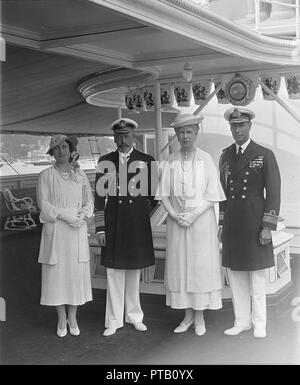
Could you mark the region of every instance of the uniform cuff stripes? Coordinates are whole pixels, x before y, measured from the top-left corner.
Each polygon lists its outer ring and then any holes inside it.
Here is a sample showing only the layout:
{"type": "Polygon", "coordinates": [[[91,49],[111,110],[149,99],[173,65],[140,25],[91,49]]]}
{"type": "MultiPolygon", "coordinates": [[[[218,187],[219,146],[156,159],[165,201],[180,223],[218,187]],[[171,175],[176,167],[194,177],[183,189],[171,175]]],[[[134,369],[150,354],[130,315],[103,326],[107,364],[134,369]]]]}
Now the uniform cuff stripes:
{"type": "Polygon", "coordinates": [[[219,226],[223,225],[224,217],[224,212],[219,212],[219,226]]]}
{"type": "Polygon", "coordinates": [[[95,212],[95,227],[97,232],[102,231],[104,231],[105,226],[104,217],[104,211],[97,211],[99,212],[95,212]]]}
{"type": "Polygon", "coordinates": [[[264,213],[263,219],[262,222],[262,227],[265,228],[272,230],[276,230],[278,220],[278,216],[274,214],[268,213],[264,213]]]}

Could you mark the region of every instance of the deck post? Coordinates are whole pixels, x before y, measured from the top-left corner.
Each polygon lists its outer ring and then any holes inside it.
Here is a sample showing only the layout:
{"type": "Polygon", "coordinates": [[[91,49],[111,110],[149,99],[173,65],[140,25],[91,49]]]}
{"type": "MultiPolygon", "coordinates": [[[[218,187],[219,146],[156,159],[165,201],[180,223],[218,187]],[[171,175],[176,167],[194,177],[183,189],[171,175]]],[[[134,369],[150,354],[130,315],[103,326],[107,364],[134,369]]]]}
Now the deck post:
{"type": "Polygon", "coordinates": [[[160,150],[161,149],[162,139],[162,124],[161,109],[160,88],[160,82],[156,81],[154,85],[155,93],[155,117],[156,123],[155,127],[156,135],[156,160],[162,160],[162,154],[160,150]]]}
{"type": "Polygon", "coordinates": [[[298,50],[300,46],[300,0],[296,0],[295,3],[296,10],[295,8],[296,16],[295,18],[296,22],[296,39],[298,50]]]}
{"type": "Polygon", "coordinates": [[[299,124],[300,122],[300,118],[286,103],[269,88],[263,83],[260,80],[259,83],[264,90],[268,93],[273,96],[273,97],[288,113],[296,119],[299,124]]]}
{"type": "Polygon", "coordinates": [[[118,119],[121,119],[122,117],[122,108],[120,107],[118,107],[117,112],[118,119]]]}
{"type": "Polygon", "coordinates": [[[260,33],[260,0],[255,0],[255,31],[258,33],[260,33]]]}

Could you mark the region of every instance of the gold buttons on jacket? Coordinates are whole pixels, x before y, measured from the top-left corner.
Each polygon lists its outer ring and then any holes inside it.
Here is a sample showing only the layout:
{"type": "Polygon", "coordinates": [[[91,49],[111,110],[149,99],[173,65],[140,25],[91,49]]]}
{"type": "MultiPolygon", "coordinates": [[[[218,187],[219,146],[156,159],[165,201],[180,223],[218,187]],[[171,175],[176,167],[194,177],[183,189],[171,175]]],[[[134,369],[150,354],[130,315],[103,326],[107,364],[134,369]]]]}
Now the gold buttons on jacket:
{"type": "Polygon", "coordinates": [[[131,204],[133,202],[130,198],[129,203],[131,204]]]}
{"type": "Polygon", "coordinates": [[[246,188],[244,185],[243,190],[247,190],[247,186],[246,188]]]}
{"type": "Polygon", "coordinates": [[[234,187],[230,187],[230,190],[233,191],[234,189],[234,187]]]}
{"type": "Polygon", "coordinates": [[[233,183],[233,181],[234,180],[230,179],[229,183],[233,183]]]}
{"type": "Polygon", "coordinates": [[[119,204],[123,203],[122,202],[122,200],[119,200],[119,204]]]}
{"type": "Polygon", "coordinates": [[[246,183],[247,183],[247,179],[244,179],[243,182],[246,183]]]}
{"type": "Polygon", "coordinates": [[[235,199],[235,195],[232,195],[231,198],[234,199],[235,199]]]}
{"type": "Polygon", "coordinates": [[[245,175],[249,175],[249,171],[247,171],[246,170],[245,175]]]}
{"type": "Polygon", "coordinates": [[[240,198],[245,199],[246,198],[245,195],[241,195],[243,196],[240,198]]]}

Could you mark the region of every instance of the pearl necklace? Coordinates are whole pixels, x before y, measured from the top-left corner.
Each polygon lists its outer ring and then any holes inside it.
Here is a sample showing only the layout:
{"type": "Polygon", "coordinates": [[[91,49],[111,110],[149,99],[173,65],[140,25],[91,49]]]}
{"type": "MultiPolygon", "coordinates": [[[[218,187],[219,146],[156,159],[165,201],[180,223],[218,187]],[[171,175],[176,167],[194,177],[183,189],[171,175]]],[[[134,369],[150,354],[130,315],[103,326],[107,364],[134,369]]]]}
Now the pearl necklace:
{"type": "Polygon", "coordinates": [[[54,166],[54,167],[58,172],[61,177],[65,180],[66,180],[70,179],[71,171],[70,167],[68,170],[69,171],[64,171],[60,170],[57,166],[54,166]]]}
{"type": "Polygon", "coordinates": [[[191,171],[193,167],[194,163],[194,159],[195,157],[196,151],[193,151],[193,155],[191,159],[189,161],[188,158],[188,152],[184,153],[184,158],[182,158],[182,152],[181,155],[181,168],[182,172],[181,179],[181,189],[182,197],[185,198],[186,196],[186,187],[187,182],[186,180],[185,173],[187,173],[191,171]],[[185,167],[185,163],[188,163],[188,167],[185,167]]]}
{"type": "Polygon", "coordinates": [[[195,153],[197,152],[193,151],[193,155],[191,159],[189,161],[188,156],[189,153],[187,152],[184,153],[184,157],[182,157],[182,152],[181,155],[181,167],[183,172],[187,172],[190,171],[193,166],[195,155],[195,153]],[[187,166],[189,167],[185,167],[185,164],[189,165],[187,166]]]}

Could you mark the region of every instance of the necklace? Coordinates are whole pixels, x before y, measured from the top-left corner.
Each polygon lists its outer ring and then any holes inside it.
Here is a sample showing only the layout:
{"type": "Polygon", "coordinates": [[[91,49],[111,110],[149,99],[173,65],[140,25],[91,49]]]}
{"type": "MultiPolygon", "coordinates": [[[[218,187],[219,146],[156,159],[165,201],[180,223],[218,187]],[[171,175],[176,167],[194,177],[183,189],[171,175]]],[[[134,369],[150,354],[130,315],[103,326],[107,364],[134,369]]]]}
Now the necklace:
{"type": "Polygon", "coordinates": [[[57,166],[54,166],[54,167],[58,172],[61,177],[65,180],[68,180],[70,177],[71,170],[69,167],[68,171],[64,171],[60,170],[57,166]]]}
{"type": "Polygon", "coordinates": [[[183,172],[187,172],[190,171],[193,166],[195,155],[195,153],[197,152],[193,151],[192,157],[187,156],[190,154],[187,152],[183,153],[183,157],[182,154],[181,152],[181,167],[183,172]]]}
{"type": "Polygon", "coordinates": [[[182,157],[182,152],[181,155],[181,171],[182,169],[181,176],[181,182],[180,180],[181,186],[181,193],[183,198],[187,197],[186,196],[188,185],[190,183],[191,179],[188,174],[192,169],[194,165],[194,160],[196,152],[197,151],[193,151],[192,159],[188,159],[188,154],[190,153],[183,153],[184,157],[182,157]]]}

